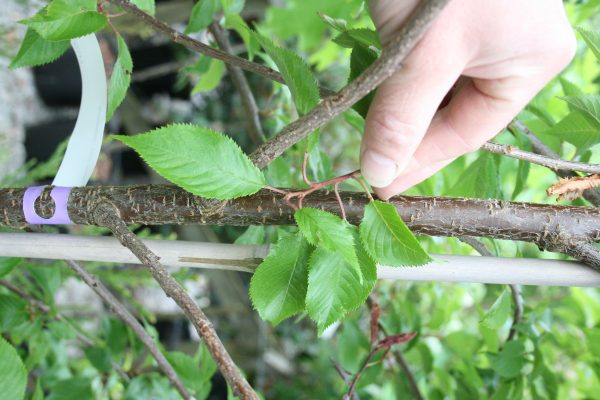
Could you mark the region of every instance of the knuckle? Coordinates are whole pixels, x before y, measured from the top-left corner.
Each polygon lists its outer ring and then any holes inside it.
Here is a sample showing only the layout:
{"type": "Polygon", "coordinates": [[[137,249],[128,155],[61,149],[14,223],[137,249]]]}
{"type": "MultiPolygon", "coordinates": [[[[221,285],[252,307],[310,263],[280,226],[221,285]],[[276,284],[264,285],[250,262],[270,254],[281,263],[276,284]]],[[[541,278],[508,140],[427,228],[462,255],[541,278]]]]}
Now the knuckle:
{"type": "Polygon", "coordinates": [[[417,135],[417,130],[415,126],[404,122],[401,117],[392,111],[386,110],[378,110],[369,116],[370,139],[372,143],[380,146],[385,149],[392,148],[405,147],[413,143],[417,135]]]}

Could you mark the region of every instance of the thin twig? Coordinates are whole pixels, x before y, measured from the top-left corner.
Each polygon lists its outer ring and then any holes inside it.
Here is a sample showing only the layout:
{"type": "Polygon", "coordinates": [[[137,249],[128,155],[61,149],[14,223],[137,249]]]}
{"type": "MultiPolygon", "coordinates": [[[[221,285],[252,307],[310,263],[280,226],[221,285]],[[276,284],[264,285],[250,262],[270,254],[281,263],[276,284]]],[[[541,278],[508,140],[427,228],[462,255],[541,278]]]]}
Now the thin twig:
{"type": "MultiPolygon", "coordinates": [[[[516,327],[521,321],[523,317],[523,299],[520,285],[514,284],[509,284],[514,307],[513,319],[506,342],[513,340],[517,332],[516,327]]],[[[481,256],[488,257],[492,257],[494,256],[481,241],[473,237],[463,236],[458,238],[459,240],[469,245],[478,252],[481,256]]]]}
{"type": "Polygon", "coordinates": [[[159,349],[154,340],[141,324],[113,294],[94,276],[90,273],[79,263],[73,260],[65,260],[68,266],[108,305],[109,309],[125,323],[129,327],[145,346],[152,355],[163,373],[169,380],[184,399],[193,399],[193,397],[188,391],[167,359],[159,349]]]}
{"type": "Polygon", "coordinates": [[[550,168],[550,169],[554,170],[577,171],[589,173],[600,173],[600,164],[591,164],[580,162],[564,160],[545,156],[540,154],[532,153],[509,145],[486,142],[481,148],[489,152],[506,156],[550,168]]]}
{"type": "MultiPolygon", "coordinates": [[[[159,20],[148,14],[127,0],[106,0],[109,2],[122,8],[128,13],[136,17],[156,31],[166,34],[174,43],[180,44],[192,51],[220,60],[226,63],[260,75],[274,81],[284,84],[286,83],[280,73],[264,65],[256,63],[209,46],[185,34],[181,33],[159,20]]],[[[321,88],[321,95],[324,97],[334,94],[331,90],[321,88]]]]}
{"type": "MultiPolygon", "coordinates": [[[[6,280],[0,280],[0,285],[3,286],[27,301],[32,306],[36,308],[44,314],[48,314],[52,311],[50,307],[17,286],[6,280]]],[[[111,360],[111,364],[114,369],[124,381],[129,382],[131,377],[123,370],[119,364],[111,360]]],[[[77,339],[85,345],[85,346],[90,347],[96,346],[96,343],[91,339],[80,332],[77,332],[77,339]]],[[[70,323],[68,319],[63,315],[57,312],[53,318],[58,321],[63,321],[70,323]]]]}
{"type": "MultiPolygon", "coordinates": [[[[364,372],[371,364],[370,363],[373,357],[382,349],[378,347],[373,347],[364,360],[359,369],[353,377],[348,388],[347,393],[343,396],[343,400],[349,400],[353,399],[356,395],[355,391],[357,383],[364,372]]],[[[386,349],[386,353],[390,350],[386,349]]]]}
{"type": "MultiPolygon", "coordinates": [[[[508,126],[509,130],[519,129],[525,134],[531,143],[533,152],[550,158],[559,159],[559,155],[552,150],[541,141],[525,124],[518,120],[515,120],[508,126]]],[[[596,207],[600,207],[600,192],[594,189],[584,190],[583,197],[596,207]]],[[[557,170],[556,174],[562,178],[575,177],[580,176],[573,171],[563,170],[557,170]]]]}
{"type": "Polygon", "coordinates": [[[251,158],[258,167],[263,168],[280,155],[287,149],[346,110],[373,90],[400,68],[402,62],[425,33],[433,21],[442,10],[449,0],[422,0],[409,19],[398,32],[391,42],[384,48],[382,55],[359,76],[333,96],[325,99],[316,107],[284,128],[275,136],[251,154],[251,158]]]}
{"type": "Polygon", "coordinates": [[[101,226],[109,228],[122,245],[128,248],[149,270],[166,294],[176,302],[195,327],[198,333],[204,340],[213,358],[217,364],[222,374],[237,396],[245,400],[249,399],[253,400],[258,399],[257,395],[234,363],[217,334],[212,324],[198,305],[172,276],[160,262],[158,257],[130,230],[120,216],[118,209],[108,201],[100,201],[94,209],[94,220],[101,226]]]}
{"type": "MultiPolygon", "coordinates": [[[[231,76],[233,84],[239,92],[243,110],[246,118],[248,133],[255,145],[258,146],[265,142],[265,138],[261,124],[259,114],[259,110],[247,80],[241,68],[230,64],[226,64],[228,72],[231,76]]],[[[228,38],[228,32],[215,20],[209,28],[215,39],[219,47],[226,53],[231,54],[232,50],[228,38]]]]}
{"type": "Polygon", "coordinates": [[[567,254],[576,259],[581,261],[595,269],[595,270],[600,272],[600,251],[593,243],[578,241],[562,247],[562,252],[567,254]]]}

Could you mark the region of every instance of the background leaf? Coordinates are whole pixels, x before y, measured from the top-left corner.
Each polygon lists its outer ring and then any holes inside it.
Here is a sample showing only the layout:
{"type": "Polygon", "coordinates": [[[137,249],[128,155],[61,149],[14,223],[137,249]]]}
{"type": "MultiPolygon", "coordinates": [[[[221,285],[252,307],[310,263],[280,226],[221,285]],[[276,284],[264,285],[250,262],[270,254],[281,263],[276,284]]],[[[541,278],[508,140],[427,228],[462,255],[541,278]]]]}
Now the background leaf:
{"type": "Polygon", "coordinates": [[[600,62],[600,32],[596,31],[588,30],[580,27],[576,29],[580,34],[586,43],[588,47],[593,53],[600,62]]]}
{"type": "Polygon", "coordinates": [[[496,300],[488,311],[484,316],[480,322],[480,323],[488,328],[497,330],[503,326],[508,319],[510,315],[511,311],[511,300],[510,293],[505,289],[496,300]]]}
{"type": "Polygon", "coordinates": [[[137,151],[145,161],[163,177],[193,194],[216,199],[228,199],[253,194],[266,185],[263,174],[249,159],[232,139],[222,134],[209,129],[187,124],[173,124],[146,133],[133,136],[114,135],[114,137],[137,151]]]}
{"type": "Polygon", "coordinates": [[[497,166],[493,156],[487,153],[482,152],[478,158],[465,169],[456,182],[447,192],[448,196],[479,198],[501,198],[501,194],[499,184],[499,178],[497,166]]]}
{"type": "Polygon", "coordinates": [[[118,51],[117,59],[113,68],[108,91],[107,121],[111,119],[114,112],[123,101],[127,93],[130,84],[132,71],[133,71],[133,62],[127,46],[121,35],[117,35],[118,51]]]}
{"type": "Polygon", "coordinates": [[[9,67],[12,69],[23,67],[27,67],[43,65],[54,61],[64,54],[66,50],[70,47],[70,41],[65,41],[51,42],[43,38],[32,28],[28,28],[20,48],[18,52],[12,61],[9,67]]]}
{"type": "Polygon", "coordinates": [[[375,200],[365,206],[363,219],[360,225],[360,235],[363,244],[370,255],[379,263],[388,266],[424,265],[432,260],[423,249],[412,233],[399,216],[395,207],[391,204],[375,200]]]}
{"type": "Polygon", "coordinates": [[[155,0],[129,0],[138,7],[147,13],[153,16],[155,15],[155,0]]]}
{"type": "Polygon", "coordinates": [[[219,0],[199,0],[192,9],[190,19],[184,33],[188,34],[198,32],[208,27],[211,23],[215,14],[219,10],[221,5],[219,0]]]}
{"type": "Polygon", "coordinates": [[[27,372],[20,357],[17,352],[4,338],[0,337],[0,387],[2,391],[1,396],[6,399],[13,399],[18,400],[24,397],[27,380],[27,372]]]}

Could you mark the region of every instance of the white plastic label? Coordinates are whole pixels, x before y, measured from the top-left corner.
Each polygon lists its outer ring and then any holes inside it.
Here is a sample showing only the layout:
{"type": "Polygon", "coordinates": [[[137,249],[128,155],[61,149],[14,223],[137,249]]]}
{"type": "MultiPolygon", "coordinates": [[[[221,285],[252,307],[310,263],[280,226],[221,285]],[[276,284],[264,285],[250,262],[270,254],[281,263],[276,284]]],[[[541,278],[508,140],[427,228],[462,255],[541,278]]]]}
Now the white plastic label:
{"type": "Polygon", "coordinates": [[[79,112],[75,127],[68,144],[66,152],[56,176],[52,184],[56,186],[85,186],[90,178],[98,158],[101,148],[107,109],[107,88],[104,64],[98,41],[94,33],[86,36],[71,40],[71,44],[76,54],[80,70],[82,82],[82,94],[79,112]]]}

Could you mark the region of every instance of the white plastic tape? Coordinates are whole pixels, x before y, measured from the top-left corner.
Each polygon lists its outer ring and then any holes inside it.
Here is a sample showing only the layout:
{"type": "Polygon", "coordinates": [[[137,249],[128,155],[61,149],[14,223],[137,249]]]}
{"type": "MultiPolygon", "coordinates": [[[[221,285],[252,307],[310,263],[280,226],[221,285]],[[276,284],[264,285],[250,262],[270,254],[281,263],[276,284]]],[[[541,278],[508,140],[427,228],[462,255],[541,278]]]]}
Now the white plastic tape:
{"type": "Polygon", "coordinates": [[[52,184],[56,186],[85,186],[90,178],[98,158],[101,148],[107,109],[107,90],[105,68],[98,41],[94,33],[86,36],[71,40],[71,44],[76,54],[80,70],[82,82],[82,94],[79,112],[75,127],[68,144],[66,152],[56,176],[52,184]]]}

